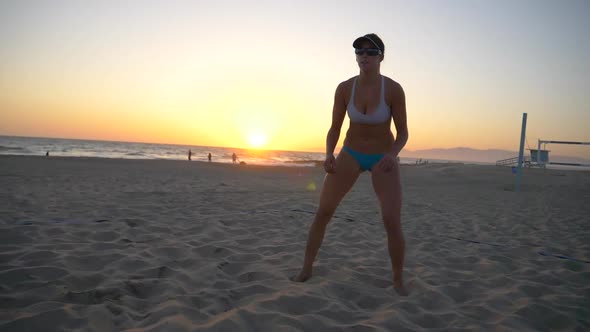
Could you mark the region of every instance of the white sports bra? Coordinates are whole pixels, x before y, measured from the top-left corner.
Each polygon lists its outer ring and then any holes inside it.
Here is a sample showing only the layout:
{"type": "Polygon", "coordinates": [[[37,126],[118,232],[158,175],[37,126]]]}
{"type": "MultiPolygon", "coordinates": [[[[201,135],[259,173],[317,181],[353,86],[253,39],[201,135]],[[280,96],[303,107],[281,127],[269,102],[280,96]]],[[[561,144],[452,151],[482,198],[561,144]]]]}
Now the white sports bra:
{"type": "Polygon", "coordinates": [[[385,86],[384,78],[385,77],[381,76],[382,80],[381,85],[381,92],[380,101],[375,111],[368,114],[364,114],[358,111],[354,105],[354,98],[357,79],[359,77],[355,77],[353,84],[352,90],[351,97],[347,106],[347,112],[348,116],[352,122],[356,123],[371,124],[377,124],[385,122],[391,117],[390,107],[386,104],[385,99],[385,92],[384,94],[385,86]]]}

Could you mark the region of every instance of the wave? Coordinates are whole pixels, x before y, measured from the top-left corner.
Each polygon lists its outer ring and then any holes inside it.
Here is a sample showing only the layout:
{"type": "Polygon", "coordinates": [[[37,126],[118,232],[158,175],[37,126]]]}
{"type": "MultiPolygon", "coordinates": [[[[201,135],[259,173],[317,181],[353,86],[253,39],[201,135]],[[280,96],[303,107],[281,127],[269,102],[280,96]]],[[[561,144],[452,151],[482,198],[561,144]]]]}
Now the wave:
{"type": "Polygon", "coordinates": [[[0,145],[0,153],[6,153],[4,152],[11,154],[15,153],[18,154],[22,153],[26,154],[31,152],[28,149],[19,147],[10,146],[6,146],[0,145]]]}
{"type": "Polygon", "coordinates": [[[19,147],[4,146],[0,146],[0,151],[11,151],[16,152],[20,151],[25,152],[27,151],[27,149],[19,147]]]}

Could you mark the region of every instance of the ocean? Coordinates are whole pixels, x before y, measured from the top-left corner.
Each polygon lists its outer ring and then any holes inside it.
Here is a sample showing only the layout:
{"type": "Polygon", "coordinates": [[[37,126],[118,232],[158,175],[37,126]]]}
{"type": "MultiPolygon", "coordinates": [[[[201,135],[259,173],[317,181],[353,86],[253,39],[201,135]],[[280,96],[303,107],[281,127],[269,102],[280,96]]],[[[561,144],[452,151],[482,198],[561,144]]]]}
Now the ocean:
{"type": "Polygon", "coordinates": [[[48,151],[50,156],[71,157],[94,157],[103,158],[188,160],[188,150],[192,152],[192,161],[208,161],[208,153],[212,154],[212,162],[225,163],[232,163],[232,154],[236,153],[239,161],[247,164],[280,166],[311,167],[323,162],[325,153],[315,152],[262,150],[188,145],[161,144],[89,140],[4,136],[0,136],[0,155],[11,155],[44,156],[48,151]]]}

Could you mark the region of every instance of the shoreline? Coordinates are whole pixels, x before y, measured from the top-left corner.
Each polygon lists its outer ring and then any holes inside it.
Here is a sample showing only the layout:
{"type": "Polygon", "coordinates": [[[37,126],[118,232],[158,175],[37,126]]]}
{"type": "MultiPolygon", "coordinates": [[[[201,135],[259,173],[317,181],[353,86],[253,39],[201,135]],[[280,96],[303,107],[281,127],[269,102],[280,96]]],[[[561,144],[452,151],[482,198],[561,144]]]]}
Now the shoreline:
{"type": "MultiPolygon", "coordinates": [[[[6,159],[17,158],[35,160],[61,160],[110,161],[137,162],[141,163],[152,162],[168,162],[182,164],[195,164],[217,166],[239,167],[246,168],[263,168],[310,169],[323,169],[322,165],[323,161],[295,161],[291,163],[286,163],[292,165],[273,165],[248,163],[242,164],[238,163],[234,164],[230,162],[223,162],[196,160],[160,159],[120,158],[85,156],[48,156],[50,157],[35,155],[16,155],[0,154],[0,159],[6,159]],[[300,165],[303,163],[315,163],[315,165],[300,165]]],[[[488,167],[500,169],[505,169],[511,173],[511,166],[500,166],[490,163],[486,163],[459,161],[454,161],[430,160],[429,158],[428,163],[417,164],[413,163],[400,163],[401,168],[412,167],[437,167],[458,165],[488,167]]],[[[590,168],[560,167],[549,167],[545,168],[531,167],[523,167],[523,171],[528,172],[590,172],[590,168]]]]}
{"type": "MultiPolygon", "coordinates": [[[[241,148],[205,146],[131,142],[44,138],[4,136],[0,136],[0,155],[44,156],[48,151],[51,156],[62,157],[93,157],[114,159],[173,160],[188,160],[188,151],[192,152],[193,160],[206,161],[211,153],[214,162],[231,162],[233,153],[237,153],[239,158],[249,164],[265,165],[272,166],[281,165],[299,167],[314,167],[323,163],[324,157],[323,153],[315,150],[308,151],[264,150],[241,148]]],[[[455,151],[448,155],[459,159],[445,159],[438,149],[424,150],[423,155],[419,151],[403,150],[400,155],[402,164],[438,163],[458,163],[481,165],[495,165],[500,156],[499,152],[513,154],[509,151],[499,150],[481,150],[466,148],[454,148],[447,151],[455,151]],[[495,159],[490,159],[493,155],[485,155],[490,151],[495,151],[495,159]],[[436,156],[431,154],[432,151],[438,151],[436,156]],[[462,156],[461,151],[467,153],[462,156]]],[[[583,163],[582,158],[555,155],[556,159],[564,162],[583,163]]],[[[546,168],[557,169],[590,170],[590,167],[578,167],[550,165],[546,168]]],[[[590,164],[590,159],[585,161],[590,164]]]]}

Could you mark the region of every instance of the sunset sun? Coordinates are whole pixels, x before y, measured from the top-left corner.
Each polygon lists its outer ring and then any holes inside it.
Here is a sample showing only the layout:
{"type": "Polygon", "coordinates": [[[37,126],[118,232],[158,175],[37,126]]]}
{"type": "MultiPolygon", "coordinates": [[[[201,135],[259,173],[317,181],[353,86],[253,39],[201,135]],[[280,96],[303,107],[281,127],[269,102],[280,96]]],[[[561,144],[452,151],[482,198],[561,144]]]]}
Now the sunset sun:
{"type": "Polygon", "coordinates": [[[255,148],[260,148],[264,146],[267,142],[267,136],[261,133],[253,133],[249,135],[248,140],[250,147],[255,148]]]}

